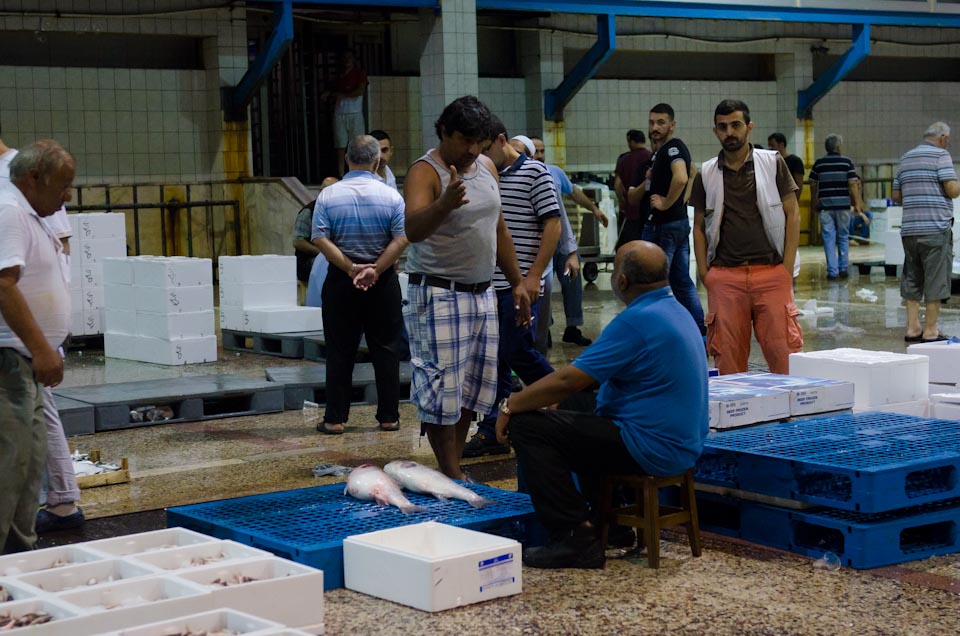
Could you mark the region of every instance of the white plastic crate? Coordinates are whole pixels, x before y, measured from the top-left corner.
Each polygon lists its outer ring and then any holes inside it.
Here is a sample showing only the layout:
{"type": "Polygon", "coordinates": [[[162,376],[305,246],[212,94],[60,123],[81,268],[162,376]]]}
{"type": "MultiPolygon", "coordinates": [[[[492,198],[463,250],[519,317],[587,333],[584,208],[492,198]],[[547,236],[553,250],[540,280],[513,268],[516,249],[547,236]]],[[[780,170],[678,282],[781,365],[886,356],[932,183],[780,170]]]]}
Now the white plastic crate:
{"type": "Polygon", "coordinates": [[[10,603],[34,599],[43,596],[43,592],[30,585],[25,584],[17,578],[0,578],[0,586],[10,597],[8,601],[4,602],[0,602],[0,611],[2,611],[3,607],[10,603]]]}
{"type": "Polygon", "coordinates": [[[44,612],[52,616],[52,620],[46,623],[18,628],[4,631],[4,635],[55,636],[74,636],[75,632],[71,631],[70,627],[79,613],[77,609],[50,597],[39,597],[33,599],[18,601],[0,605],[0,623],[7,622],[3,619],[19,617],[29,613],[44,612]]]}
{"type": "Polygon", "coordinates": [[[219,541],[212,543],[198,543],[194,545],[134,555],[128,558],[134,561],[162,571],[187,570],[214,565],[224,565],[232,562],[273,556],[269,552],[231,541],[219,541]]]}
{"type": "Polygon", "coordinates": [[[204,311],[165,314],[138,311],[135,320],[135,326],[137,335],[168,340],[188,338],[198,338],[216,335],[214,311],[212,309],[204,311]]]}
{"type": "Polygon", "coordinates": [[[228,564],[218,564],[178,573],[178,577],[208,589],[213,596],[214,606],[240,608],[293,627],[313,625],[323,622],[323,571],[271,556],[260,559],[228,564]],[[240,576],[255,579],[245,583],[237,582],[240,576]],[[220,585],[217,581],[229,582],[226,586],[220,585]]]}
{"type": "Polygon", "coordinates": [[[790,354],[790,375],[852,382],[855,386],[855,409],[866,409],[887,404],[895,404],[926,399],[928,392],[929,360],[926,356],[846,348],[831,350],[790,354]]]}
{"type": "Polygon", "coordinates": [[[72,565],[79,563],[86,563],[108,558],[104,552],[84,546],[70,545],[49,548],[0,556],[0,576],[7,577],[72,565]]]}
{"type": "Polygon", "coordinates": [[[99,540],[85,543],[85,548],[107,554],[116,556],[137,555],[157,550],[177,548],[205,543],[220,543],[218,539],[204,534],[183,528],[177,527],[99,540]]]}
{"type": "Polygon", "coordinates": [[[343,543],[345,586],[353,590],[427,611],[438,611],[520,593],[522,589],[521,546],[517,541],[434,522],[426,522],[348,537],[343,543]]]}
{"type": "Polygon", "coordinates": [[[297,307],[297,284],[295,280],[267,283],[234,283],[226,282],[220,284],[220,307],[234,307],[246,309],[276,307],[297,307]]]}
{"type": "Polygon", "coordinates": [[[183,287],[206,286],[213,284],[211,259],[201,258],[173,257],[157,257],[138,260],[134,264],[133,284],[141,286],[166,288],[175,287],[183,287]]]}
{"type": "Polygon", "coordinates": [[[213,632],[226,630],[244,636],[275,634],[284,630],[281,624],[233,609],[219,609],[217,610],[179,617],[121,630],[117,636],[170,636],[174,634],[213,632]]]}
{"type": "Polygon", "coordinates": [[[156,313],[184,313],[213,310],[213,285],[169,288],[149,287],[134,285],[133,290],[135,298],[134,305],[137,311],[156,313]]]}
{"type": "Polygon", "coordinates": [[[75,589],[110,584],[118,581],[138,578],[157,574],[157,569],[146,565],[129,562],[123,559],[108,559],[22,575],[17,579],[21,582],[25,583],[45,592],[58,593],[75,589]]]}

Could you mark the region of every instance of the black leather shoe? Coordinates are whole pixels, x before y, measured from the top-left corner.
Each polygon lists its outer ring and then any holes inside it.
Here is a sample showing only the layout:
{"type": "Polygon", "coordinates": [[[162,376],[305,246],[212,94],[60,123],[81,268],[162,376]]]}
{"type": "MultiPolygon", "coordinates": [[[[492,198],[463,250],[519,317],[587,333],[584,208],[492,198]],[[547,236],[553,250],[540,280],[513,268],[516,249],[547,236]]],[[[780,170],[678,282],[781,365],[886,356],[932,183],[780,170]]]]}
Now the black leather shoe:
{"type": "Polygon", "coordinates": [[[599,540],[594,533],[594,528],[580,526],[575,529],[556,538],[545,546],[532,548],[523,551],[523,562],[525,566],[544,569],[562,569],[566,568],[589,569],[603,569],[605,564],[605,555],[599,540]]]}
{"type": "Polygon", "coordinates": [[[564,342],[574,344],[580,346],[588,346],[592,344],[592,340],[584,336],[578,327],[566,327],[562,340],[564,342]]]}
{"type": "Polygon", "coordinates": [[[839,278],[842,279],[848,279],[849,275],[848,270],[840,270],[839,273],[839,278]]]}
{"type": "Polygon", "coordinates": [[[494,438],[489,437],[483,433],[478,432],[468,441],[464,448],[462,457],[467,458],[471,458],[489,455],[501,455],[510,453],[510,447],[506,444],[501,444],[494,438]]]}
{"type": "Polygon", "coordinates": [[[634,530],[627,526],[614,525],[609,528],[608,533],[608,537],[607,548],[632,548],[636,542],[637,536],[634,530]]]}

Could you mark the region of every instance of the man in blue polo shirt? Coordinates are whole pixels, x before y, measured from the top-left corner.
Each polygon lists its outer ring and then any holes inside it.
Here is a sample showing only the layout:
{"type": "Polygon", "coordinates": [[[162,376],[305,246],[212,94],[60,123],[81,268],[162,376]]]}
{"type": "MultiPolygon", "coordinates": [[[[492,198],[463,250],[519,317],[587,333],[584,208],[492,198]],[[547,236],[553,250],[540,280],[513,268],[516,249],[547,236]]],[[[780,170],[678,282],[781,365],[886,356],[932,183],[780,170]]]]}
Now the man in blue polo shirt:
{"type": "Polygon", "coordinates": [[[570,365],[547,376],[501,402],[496,428],[498,440],[505,442],[509,433],[538,518],[552,535],[548,545],[524,551],[524,565],[541,568],[603,568],[606,559],[589,514],[588,500],[595,502],[604,473],[680,474],[693,466],[700,454],[708,430],[707,377],[701,333],[690,313],[670,294],[667,259],[662,249],[650,242],[632,241],[617,250],[611,282],[615,295],[628,306],[604,330],[597,341],[570,365]],[[594,405],[583,391],[600,383],[594,405]],[[583,495],[574,484],[573,472],[578,476],[583,495]],[[560,410],[543,410],[547,406],[559,403],[560,410]]]}

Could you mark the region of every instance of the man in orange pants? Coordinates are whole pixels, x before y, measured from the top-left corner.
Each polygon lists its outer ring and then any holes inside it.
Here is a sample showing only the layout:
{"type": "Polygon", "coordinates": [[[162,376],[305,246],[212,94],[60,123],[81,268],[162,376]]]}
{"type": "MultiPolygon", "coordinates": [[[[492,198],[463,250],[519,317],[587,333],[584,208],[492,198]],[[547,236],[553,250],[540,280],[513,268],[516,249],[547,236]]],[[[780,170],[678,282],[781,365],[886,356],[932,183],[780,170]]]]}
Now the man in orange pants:
{"type": "Polygon", "coordinates": [[[722,375],[746,371],[749,357],[752,325],[771,372],[785,374],[789,371],[789,354],[802,350],[802,333],[797,320],[798,311],[793,298],[792,277],[799,239],[799,213],[796,195],[797,186],[784,160],[777,152],[752,148],[748,140],[753,127],[747,105],[737,100],[725,100],[716,107],[713,129],[723,148],[719,156],[704,163],[694,182],[690,200],[695,210],[693,234],[698,273],[708,291],[707,348],[722,375]]]}

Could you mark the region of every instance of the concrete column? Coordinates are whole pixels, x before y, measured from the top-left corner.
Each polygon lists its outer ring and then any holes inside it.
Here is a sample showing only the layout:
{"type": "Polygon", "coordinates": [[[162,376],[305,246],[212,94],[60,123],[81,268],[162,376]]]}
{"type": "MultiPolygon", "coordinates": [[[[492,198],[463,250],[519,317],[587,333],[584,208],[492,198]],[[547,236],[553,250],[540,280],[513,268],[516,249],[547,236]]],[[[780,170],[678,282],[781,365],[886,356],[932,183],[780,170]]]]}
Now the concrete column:
{"type": "MultiPolygon", "coordinates": [[[[810,131],[805,132],[805,121],[797,118],[797,110],[798,92],[812,84],[812,60],[809,52],[801,51],[788,53],[778,53],[775,57],[775,66],[777,81],[777,120],[778,128],[787,138],[787,147],[790,152],[801,157],[809,169],[816,157],[813,145],[813,125],[806,126],[810,131]]],[[[757,140],[756,143],[765,144],[765,140],[757,140]]]]}
{"type": "Polygon", "coordinates": [[[456,98],[466,95],[475,95],[479,92],[478,79],[476,10],[475,0],[444,0],[441,13],[437,16],[431,11],[424,11],[421,18],[424,31],[424,49],[420,59],[420,82],[423,150],[434,147],[438,142],[433,125],[445,106],[456,98]]]}
{"type": "Polygon", "coordinates": [[[525,34],[521,41],[521,67],[525,80],[527,112],[527,128],[528,134],[540,135],[544,140],[546,149],[546,162],[566,167],[566,142],[563,122],[554,122],[545,120],[544,101],[545,91],[559,85],[563,79],[563,57],[562,36],[541,32],[525,34]]]}

